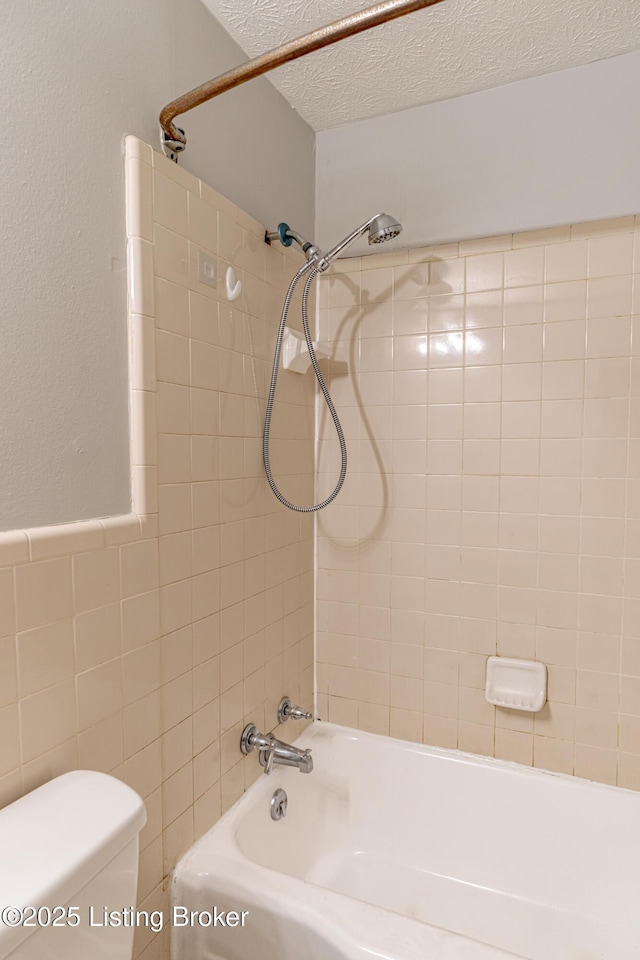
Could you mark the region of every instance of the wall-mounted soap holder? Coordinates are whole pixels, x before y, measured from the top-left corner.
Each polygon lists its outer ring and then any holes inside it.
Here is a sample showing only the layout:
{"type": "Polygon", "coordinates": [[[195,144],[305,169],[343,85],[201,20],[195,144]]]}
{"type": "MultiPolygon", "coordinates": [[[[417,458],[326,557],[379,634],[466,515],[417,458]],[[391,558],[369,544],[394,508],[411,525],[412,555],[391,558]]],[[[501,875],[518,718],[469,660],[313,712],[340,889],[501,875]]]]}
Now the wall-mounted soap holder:
{"type": "Polygon", "coordinates": [[[544,663],[501,657],[490,657],[487,663],[485,697],[488,702],[501,707],[530,712],[539,712],[546,702],[547,680],[547,669],[544,663]]]}
{"type": "MultiPolygon", "coordinates": [[[[302,374],[306,372],[311,365],[311,359],[304,335],[292,330],[287,327],[284,333],[282,343],[282,361],[283,369],[302,374]]],[[[325,345],[314,342],[313,347],[318,359],[328,359],[331,355],[329,348],[325,345]]]]}

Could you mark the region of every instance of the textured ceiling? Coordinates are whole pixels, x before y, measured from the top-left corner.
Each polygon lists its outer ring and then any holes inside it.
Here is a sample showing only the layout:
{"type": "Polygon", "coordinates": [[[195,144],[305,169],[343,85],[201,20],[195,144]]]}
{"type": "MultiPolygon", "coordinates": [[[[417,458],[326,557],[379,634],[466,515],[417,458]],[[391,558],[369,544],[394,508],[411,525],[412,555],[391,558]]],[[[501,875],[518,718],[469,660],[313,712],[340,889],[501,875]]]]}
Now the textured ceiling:
{"type": "MultiPolygon", "coordinates": [[[[268,74],[273,83],[316,131],[353,121],[443,99],[620,54],[640,48],[640,0],[448,0],[317,52],[268,74]]],[[[372,0],[202,0],[251,58],[344,15],[374,5],[372,0]]]]}

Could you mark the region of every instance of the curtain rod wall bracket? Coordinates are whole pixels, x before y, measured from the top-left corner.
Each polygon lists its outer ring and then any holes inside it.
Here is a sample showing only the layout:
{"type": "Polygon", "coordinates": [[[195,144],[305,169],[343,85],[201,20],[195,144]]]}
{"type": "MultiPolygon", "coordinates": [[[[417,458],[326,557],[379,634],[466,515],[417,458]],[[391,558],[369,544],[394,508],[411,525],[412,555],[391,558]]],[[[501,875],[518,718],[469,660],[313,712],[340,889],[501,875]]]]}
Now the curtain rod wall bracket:
{"type": "Polygon", "coordinates": [[[185,150],[187,145],[185,131],[179,127],[174,128],[181,134],[184,139],[175,139],[169,136],[165,130],[160,126],[160,141],[163,152],[167,158],[176,163],[178,163],[179,154],[185,150]]]}
{"type": "Polygon", "coordinates": [[[186,149],[187,141],[184,131],[174,125],[174,121],[178,116],[243,83],[308,54],[374,27],[439,3],[444,0],[383,0],[373,6],[350,15],[288,42],[273,50],[228,71],[188,92],[165,106],[160,113],[161,143],[163,153],[177,163],[179,154],[186,149]]]}

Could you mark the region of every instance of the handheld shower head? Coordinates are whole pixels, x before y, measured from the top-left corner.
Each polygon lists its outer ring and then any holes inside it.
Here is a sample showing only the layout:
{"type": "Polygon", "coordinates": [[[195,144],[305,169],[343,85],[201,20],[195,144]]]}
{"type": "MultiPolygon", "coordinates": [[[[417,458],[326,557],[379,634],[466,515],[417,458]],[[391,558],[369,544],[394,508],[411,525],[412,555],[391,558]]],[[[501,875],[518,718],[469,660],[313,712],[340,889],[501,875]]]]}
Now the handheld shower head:
{"type": "Polygon", "coordinates": [[[368,241],[369,245],[381,243],[394,238],[402,231],[402,225],[391,216],[385,213],[375,216],[370,223],[368,228],[369,234],[368,241]]]}
{"type": "Polygon", "coordinates": [[[312,267],[319,272],[325,271],[334,259],[338,257],[346,247],[359,237],[368,232],[368,244],[378,244],[397,237],[402,230],[402,225],[393,217],[385,213],[380,213],[365,222],[324,255],[316,245],[305,240],[297,231],[293,230],[285,223],[280,223],[277,230],[265,233],[265,241],[270,244],[278,239],[285,246],[291,246],[294,240],[298,243],[307,258],[308,267],[312,267]]]}
{"type": "Polygon", "coordinates": [[[385,213],[381,213],[369,219],[339,243],[327,253],[316,258],[313,264],[316,269],[321,272],[327,269],[331,262],[340,255],[348,245],[368,231],[368,243],[371,244],[384,242],[398,236],[402,229],[402,225],[393,217],[385,213]]]}
{"type": "Polygon", "coordinates": [[[310,513],[324,508],[336,498],[343,484],[347,468],[347,448],[339,418],[319,367],[310,332],[308,316],[308,301],[311,284],[350,243],[368,232],[368,244],[380,243],[395,237],[403,230],[401,224],[388,214],[382,213],[369,219],[324,255],[318,247],[307,242],[285,224],[280,224],[278,230],[265,236],[267,243],[278,238],[285,245],[290,245],[291,238],[299,243],[307,257],[307,262],[298,269],[289,286],[284,302],[277,338],[263,430],[263,461],[267,478],[272,491],[281,504],[297,512],[310,513]],[[270,428],[282,345],[290,302],[296,285],[303,275],[308,272],[302,296],[302,323],[309,355],[317,380],[334,423],[341,450],[341,465],[339,479],[332,493],[321,502],[308,506],[298,506],[289,501],[279,490],[271,472],[269,448],[270,428]]]}

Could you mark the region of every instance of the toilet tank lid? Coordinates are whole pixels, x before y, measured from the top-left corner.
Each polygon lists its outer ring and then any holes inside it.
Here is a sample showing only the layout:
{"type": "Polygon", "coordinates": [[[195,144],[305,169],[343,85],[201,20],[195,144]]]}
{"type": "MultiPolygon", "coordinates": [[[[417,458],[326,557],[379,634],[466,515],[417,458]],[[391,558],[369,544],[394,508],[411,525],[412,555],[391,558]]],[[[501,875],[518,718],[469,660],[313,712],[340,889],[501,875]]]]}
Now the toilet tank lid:
{"type": "MultiPolygon", "coordinates": [[[[73,771],[48,782],[0,811],[0,905],[21,907],[64,905],[124,848],[141,830],[146,820],[144,804],[136,792],[112,776],[92,771],[73,771]]],[[[14,931],[0,923],[0,957],[4,957],[2,941],[14,931]]]]}

